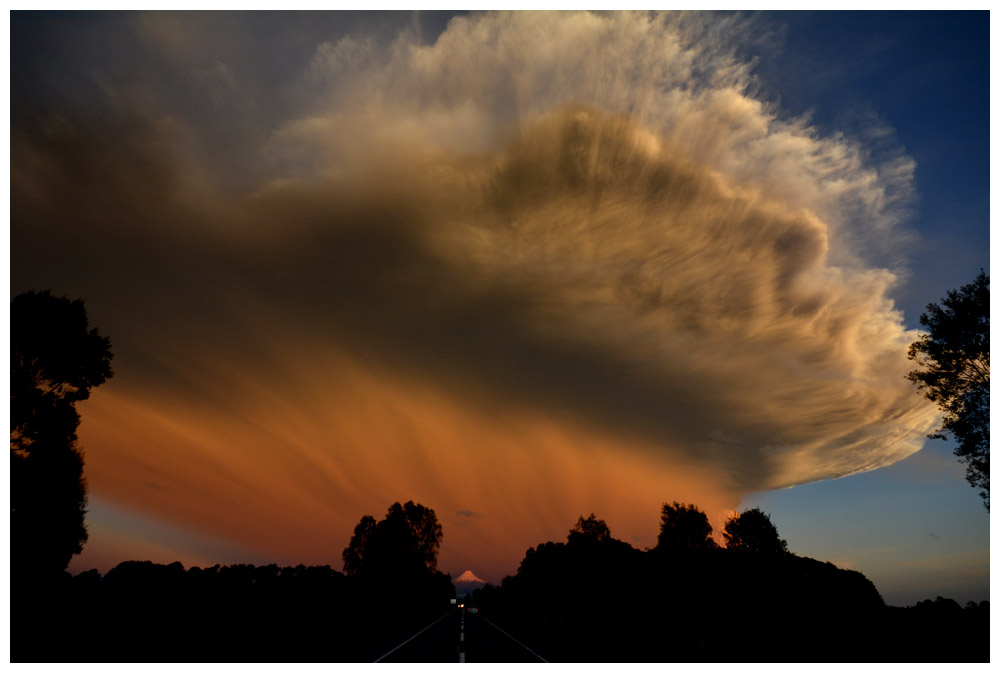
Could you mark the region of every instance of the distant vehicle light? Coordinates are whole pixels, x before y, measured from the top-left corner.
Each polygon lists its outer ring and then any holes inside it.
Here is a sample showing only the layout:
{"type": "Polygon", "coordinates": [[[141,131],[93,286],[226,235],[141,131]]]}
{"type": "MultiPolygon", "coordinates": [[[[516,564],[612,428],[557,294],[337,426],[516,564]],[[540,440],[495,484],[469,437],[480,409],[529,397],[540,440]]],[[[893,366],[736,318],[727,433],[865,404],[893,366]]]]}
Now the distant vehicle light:
{"type": "Polygon", "coordinates": [[[464,603],[462,604],[458,604],[458,607],[461,608],[465,608],[464,603]]]}
{"type": "Polygon", "coordinates": [[[474,614],[478,613],[478,608],[474,607],[470,607],[472,608],[469,608],[470,613],[474,614]]]}

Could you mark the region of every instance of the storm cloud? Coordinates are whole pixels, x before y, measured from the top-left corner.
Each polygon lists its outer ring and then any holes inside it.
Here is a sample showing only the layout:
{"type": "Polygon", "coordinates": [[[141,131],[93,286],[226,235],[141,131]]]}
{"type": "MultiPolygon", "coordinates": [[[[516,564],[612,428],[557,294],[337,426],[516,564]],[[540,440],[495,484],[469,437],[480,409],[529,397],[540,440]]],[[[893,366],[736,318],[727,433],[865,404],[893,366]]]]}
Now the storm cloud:
{"type": "MultiPolygon", "coordinates": [[[[605,516],[620,537],[653,540],[660,501],[696,502],[719,516],[745,493],[849,475],[891,464],[918,450],[937,416],[906,381],[908,333],[888,294],[901,273],[895,258],[912,198],[913,162],[897,147],[871,152],[860,140],[824,135],[755,95],[751,55],[771,38],[748,42],[747,20],[734,16],[564,13],[502,13],[457,17],[435,38],[397,15],[390,30],[350,16],[351,25],[263,33],[255,16],[118,15],[52,31],[77,42],[115,33],[68,81],[57,55],[12,83],[12,275],[14,292],[39,286],[86,299],[92,322],[113,338],[116,378],[83,409],[88,476],[94,490],[145,511],[266,549],[336,558],[359,517],[411,497],[437,509],[447,528],[442,554],[480,571],[497,547],[512,558],[590,510],[605,516]],[[480,550],[448,548],[448,518],[479,543],[480,550]],[[213,30],[244,35],[221,46],[213,30]],[[122,68],[125,55],[142,67],[122,68]]],[[[22,33],[11,58],[29,53],[22,33]]]]}

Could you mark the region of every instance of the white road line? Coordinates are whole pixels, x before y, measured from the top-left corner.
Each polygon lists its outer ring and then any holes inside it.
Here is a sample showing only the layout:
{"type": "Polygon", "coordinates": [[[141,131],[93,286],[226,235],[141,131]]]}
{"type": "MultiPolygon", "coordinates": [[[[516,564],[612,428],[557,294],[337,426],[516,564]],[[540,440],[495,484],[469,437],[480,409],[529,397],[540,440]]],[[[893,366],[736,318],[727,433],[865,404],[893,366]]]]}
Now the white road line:
{"type": "MultiPolygon", "coordinates": [[[[459,643],[464,642],[464,617],[465,613],[464,608],[461,614],[460,626],[459,643]]],[[[464,646],[460,646],[459,659],[459,663],[465,663],[465,657],[464,646]]]]}
{"type": "Polygon", "coordinates": [[[418,632],[402,643],[401,643],[388,652],[384,654],[372,663],[377,663],[381,661],[397,650],[402,647],[445,618],[452,614],[450,610],[441,617],[422,629],[418,632]]]}
{"type": "Polygon", "coordinates": [[[496,629],[543,662],[546,663],[550,663],[542,657],[519,641],[512,636],[501,629],[480,613],[478,616],[491,626],[496,629]]]}

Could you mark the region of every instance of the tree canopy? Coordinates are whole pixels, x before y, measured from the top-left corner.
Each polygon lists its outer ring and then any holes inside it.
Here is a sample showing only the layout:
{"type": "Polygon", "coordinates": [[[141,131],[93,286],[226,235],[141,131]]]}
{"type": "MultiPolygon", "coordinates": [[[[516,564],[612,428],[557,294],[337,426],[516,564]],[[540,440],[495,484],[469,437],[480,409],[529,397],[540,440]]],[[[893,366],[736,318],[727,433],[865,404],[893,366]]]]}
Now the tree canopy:
{"type": "Polygon", "coordinates": [[[604,520],[598,519],[593,512],[589,517],[585,518],[581,515],[575,525],[570,531],[568,535],[568,542],[604,542],[611,539],[611,535],[610,530],[604,520]]]}
{"type": "Polygon", "coordinates": [[[931,400],[937,403],[944,415],[940,428],[928,437],[941,439],[954,438],[958,443],[955,453],[967,466],[966,477],[972,487],[979,489],[985,505],[989,510],[989,439],[990,433],[989,410],[989,277],[983,270],[973,282],[948,292],[940,305],[931,302],[920,318],[920,324],[928,330],[910,346],[909,357],[921,367],[909,373],[908,378],[931,400]]]}
{"type": "Polygon", "coordinates": [[[433,509],[408,501],[405,505],[395,502],[388,509],[385,518],[378,522],[370,515],[363,516],[356,527],[348,547],[343,550],[344,572],[348,575],[365,575],[396,574],[424,570],[436,572],[437,553],[443,536],[442,528],[433,509]]]}
{"type": "Polygon", "coordinates": [[[664,503],[661,512],[660,532],[658,537],[657,548],[662,551],[674,551],[682,549],[701,550],[715,548],[716,544],[711,537],[712,527],[705,513],[693,505],[679,503],[675,501],[671,504],[664,503]]]}
{"type": "Polygon", "coordinates": [[[79,422],[73,403],[89,398],[90,389],[106,381],[112,374],[110,363],[112,357],[109,339],[100,335],[96,328],[90,330],[83,300],[53,297],[49,291],[23,293],[13,299],[11,305],[11,387],[10,392],[12,449],[28,452],[41,433],[57,432],[68,437],[74,433],[79,422]]]}
{"type": "Polygon", "coordinates": [[[730,550],[763,553],[778,553],[782,554],[788,552],[786,540],[779,538],[777,529],[771,521],[770,516],[758,508],[752,508],[730,518],[725,525],[723,535],[726,542],[726,548],[730,550]]]}
{"type": "Polygon", "coordinates": [[[76,444],[76,432],[80,419],[74,403],[88,398],[91,388],[104,382],[112,375],[110,341],[89,327],[83,301],[55,297],[46,291],[21,293],[11,301],[11,557],[12,571],[28,574],[62,571],[87,540],[84,518],[86,507],[86,486],[83,476],[83,457],[76,444]]]}

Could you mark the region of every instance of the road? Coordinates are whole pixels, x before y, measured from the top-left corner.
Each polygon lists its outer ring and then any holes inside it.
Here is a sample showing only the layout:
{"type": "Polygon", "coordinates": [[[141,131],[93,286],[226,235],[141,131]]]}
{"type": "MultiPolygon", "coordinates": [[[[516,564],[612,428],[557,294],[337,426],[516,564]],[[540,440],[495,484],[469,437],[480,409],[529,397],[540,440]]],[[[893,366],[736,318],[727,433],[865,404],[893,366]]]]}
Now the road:
{"type": "Polygon", "coordinates": [[[407,640],[377,660],[378,662],[405,663],[519,663],[539,662],[546,661],[507,634],[481,614],[473,613],[463,608],[455,608],[413,635],[407,640]]]}

